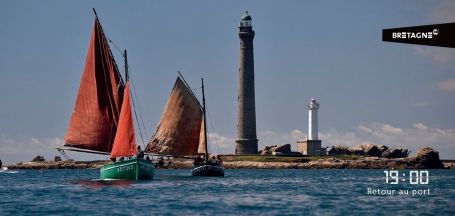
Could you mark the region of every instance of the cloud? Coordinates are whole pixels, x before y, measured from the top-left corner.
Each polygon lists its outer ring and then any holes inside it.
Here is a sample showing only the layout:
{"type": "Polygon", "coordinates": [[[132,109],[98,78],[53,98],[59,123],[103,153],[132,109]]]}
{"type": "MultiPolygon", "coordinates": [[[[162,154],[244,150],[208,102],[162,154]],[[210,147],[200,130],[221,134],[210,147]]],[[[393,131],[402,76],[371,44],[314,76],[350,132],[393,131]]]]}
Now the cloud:
{"type": "Polygon", "coordinates": [[[13,138],[8,136],[4,134],[0,134],[0,159],[7,162],[18,161],[26,161],[31,160],[34,156],[39,155],[47,156],[48,159],[51,159],[51,155],[56,155],[59,153],[54,149],[63,144],[63,140],[60,138],[45,138],[41,139],[33,137],[25,137],[13,138]]]}
{"type": "Polygon", "coordinates": [[[368,143],[381,144],[396,148],[405,147],[416,153],[418,148],[429,146],[434,148],[439,151],[442,158],[455,158],[455,129],[442,129],[425,125],[422,123],[413,124],[411,127],[401,128],[382,123],[365,123],[360,125],[353,131],[347,132],[343,131],[331,130],[325,133],[321,133],[320,136],[326,146],[341,145],[350,146],[363,143],[368,143]]]}
{"type": "MultiPolygon", "coordinates": [[[[394,148],[407,148],[415,153],[418,148],[429,146],[434,148],[439,151],[442,158],[455,158],[455,129],[442,129],[435,127],[431,127],[422,123],[416,123],[407,127],[400,128],[389,124],[373,122],[360,124],[351,131],[344,131],[335,129],[331,129],[327,131],[320,132],[319,137],[322,141],[323,146],[351,146],[365,143],[382,144],[394,148]]],[[[306,133],[296,129],[286,132],[278,132],[267,130],[258,132],[259,146],[260,149],[267,145],[291,143],[293,151],[296,151],[296,142],[297,140],[306,138],[306,133]]],[[[235,139],[231,137],[213,134],[220,146],[221,153],[233,153],[235,148],[235,139]]]]}
{"type": "MultiPolygon", "coordinates": [[[[437,63],[441,63],[445,65],[454,66],[455,64],[455,50],[451,48],[436,47],[424,46],[413,46],[417,53],[434,61],[437,63]]],[[[431,24],[446,23],[451,22],[455,22],[455,1],[445,0],[435,5],[430,11],[428,15],[428,22],[431,24]]]]}
{"type": "MultiPolygon", "coordinates": [[[[397,127],[389,124],[373,122],[374,123],[362,123],[350,131],[331,129],[319,133],[319,137],[322,141],[322,146],[351,146],[365,143],[382,144],[394,148],[407,148],[415,153],[418,148],[429,146],[434,148],[440,152],[441,159],[455,159],[455,128],[449,129],[443,129],[426,125],[422,123],[416,123],[408,127],[397,127]]],[[[28,161],[37,155],[42,155],[47,159],[52,159],[56,155],[60,155],[54,148],[63,145],[63,140],[60,138],[38,138],[32,137],[12,138],[5,135],[0,135],[0,159],[8,163],[20,161],[28,161]]],[[[300,130],[295,129],[287,132],[278,132],[270,130],[266,130],[258,132],[259,146],[260,150],[267,145],[290,143],[295,152],[297,140],[306,138],[306,134],[300,130]]],[[[232,154],[235,150],[235,136],[229,135],[223,135],[216,133],[209,133],[208,136],[211,152],[217,154],[232,154]]],[[[80,160],[88,160],[107,159],[107,156],[101,156],[90,154],[67,152],[73,159],[80,160]]]]}
{"type": "Polygon", "coordinates": [[[441,23],[454,22],[455,20],[455,2],[453,1],[447,0],[443,0],[433,8],[429,15],[429,20],[432,22],[437,23],[441,23]]]}
{"type": "MultiPolygon", "coordinates": [[[[54,148],[62,146],[64,142],[62,138],[58,137],[48,138],[24,137],[12,137],[4,134],[0,134],[0,159],[5,163],[12,163],[20,161],[28,161],[32,160],[35,156],[40,155],[44,156],[45,160],[53,160],[55,156],[61,156],[59,152],[54,148]]],[[[70,157],[77,160],[91,160],[106,159],[106,156],[97,155],[72,152],[66,152],[70,157]]]]}
{"type": "Polygon", "coordinates": [[[217,154],[224,153],[231,153],[235,151],[235,139],[231,137],[225,136],[223,136],[217,133],[208,133],[209,152],[217,154]]]}
{"type": "Polygon", "coordinates": [[[435,62],[450,65],[454,65],[455,57],[455,50],[452,49],[454,48],[435,47],[425,46],[414,46],[415,51],[419,54],[430,59],[435,62]]]}
{"type": "Polygon", "coordinates": [[[455,92],[455,79],[453,79],[444,81],[438,83],[437,86],[439,89],[447,92],[455,92]]]}

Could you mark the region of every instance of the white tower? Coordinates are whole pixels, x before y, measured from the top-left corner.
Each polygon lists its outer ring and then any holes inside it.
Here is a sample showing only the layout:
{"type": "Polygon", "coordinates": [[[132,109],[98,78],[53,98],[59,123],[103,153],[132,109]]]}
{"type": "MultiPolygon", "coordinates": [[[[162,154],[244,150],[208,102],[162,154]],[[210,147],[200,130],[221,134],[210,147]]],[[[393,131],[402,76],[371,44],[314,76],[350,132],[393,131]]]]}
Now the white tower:
{"type": "Polygon", "coordinates": [[[321,148],[321,140],[319,140],[318,135],[318,113],[319,105],[314,98],[312,98],[308,106],[308,137],[304,140],[297,140],[297,150],[304,155],[326,155],[326,148],[321,148]]]}
{"type": "Polygon", "coordinates": [[[308,126],[308,140],[318,140],[318,113],[319,105],[314,98],[312,98],[308,106],[308,113],[309,117],[308,126]]]}

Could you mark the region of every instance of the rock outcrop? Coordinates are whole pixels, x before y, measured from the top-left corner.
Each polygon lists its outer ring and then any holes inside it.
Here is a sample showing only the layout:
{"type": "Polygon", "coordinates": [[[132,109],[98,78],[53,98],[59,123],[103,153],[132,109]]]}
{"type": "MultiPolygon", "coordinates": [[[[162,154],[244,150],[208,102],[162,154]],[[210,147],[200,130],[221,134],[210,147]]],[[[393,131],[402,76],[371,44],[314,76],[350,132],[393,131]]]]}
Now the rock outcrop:
{"type": "Polygon", "coordinates": [[[31,160],[33,161],[31,162],[44,162],[45,160],[43,156],[37,155],[39,156],[37,156],[31,160]]]}
{"type": "Polygon", "coordinates": [[[382,146],[371,144],[362,144],[361,146],[363,151],[366,156],[377,157],[381,157],[383,152],[389,148],[386,146],[380,145],[382,146]]]}
{"type": "Polygon", "coordinates": [[[444,164],[442,162],[439,157],[439,152],[429,147],[425,147],[418,150],[416,155],[416,159],[418,163],[427,168],[438,169],[444,168],[444,164]]]}
{"type": "Polygon", "coordinates": [[[286,144],[279,146],[277,145],[265,146],[264,149],[260,150],[258,153],[258,154],[263,155],[284,155],[282,156],[291,155],[300,155],[300,153],[296,152],[292,152],[291,148],[291,144],[286,144]]]}
{"type": "Polygon", "coordinates": [[[342,146],[332,146],[328,151],[328,155],[334,156],[339,155],[350,155],[350,149],[349,151],[348,147],[342,146]]]}
{"type": "Polygon", "coordinates": [[[358,145],[349,147],[341,146],[331,147],[328,151],[328,155],[334,156],[339,155],[349,155],[368,156],[372,157],[395,158],[405,158],[409,156],[410,151],[404,148],[390,149],[386,146],[383,145],[367,144],[358,145]]]}
{"type": "Polygon", "coordinates": [[[279,146],[273,149],[274,152],[289,153],[291,152],[291,144],[285,144],[280,146],[279,146]]]}

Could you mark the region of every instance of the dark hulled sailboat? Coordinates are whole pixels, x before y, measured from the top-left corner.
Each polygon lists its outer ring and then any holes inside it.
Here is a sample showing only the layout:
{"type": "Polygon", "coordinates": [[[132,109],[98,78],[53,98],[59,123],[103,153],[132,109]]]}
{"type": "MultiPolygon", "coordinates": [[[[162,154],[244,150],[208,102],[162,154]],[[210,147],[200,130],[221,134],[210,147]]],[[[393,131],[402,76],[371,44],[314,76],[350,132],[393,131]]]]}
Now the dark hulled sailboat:
{"type": "MultiPolygon", "coordinates": [[[[127,68],[126,51],[125,52],[125,72],[126,82],[123,80],[111,51],[99,20],[95,13],[95,21],[92,32],[85,64],[75,104],[64,139],[65,142],[64,147],[58,150],[69,150],[101,154],[110,154],[110,158],[119,157],[130,157],[136,155],[136,145],[134,137],[134,128],[131,115],[130,94],[127,68]]],[[[107,165],[101,169],[101,179],[149,179],[153,178],[153,168],[152,163],[141,159],[134,159],[107,165]]]]}
{"type": "Polygon", "coordinates": [[[204,161],[193,168],[192,175],[203,176],[224,176],[224,169],[221,164],[211,164],[208,159],[207,142],[207,136],[205,128],[205,101],[204,88],[202,83],[203,101],[202,107],[195,95],[183,79],[178,76],[164,109],[162,116],[155,132],[148,144],[145,151],[151,153],[162,155],[169,155],[179,157],[192,156],[200,154],[204,154],[204,161]]]}
{"type": "Polygon", "coordinates": [[[203,133],[204,139],[203,137],[204,155],[204,160],[203,162],[199,164],[195,164],[193,169],[191,170],[191,174],[194,176],[224,176],[224,168],[220,162],[218,161],[209,161],[209,157],[207,145],[207,140],[206,119],[206,107],[205,100],[204,83],[203,79],[201,79],[202,85],[203,107],[202,106],[203,112],[203,122],[201,132],[203,133]]]}

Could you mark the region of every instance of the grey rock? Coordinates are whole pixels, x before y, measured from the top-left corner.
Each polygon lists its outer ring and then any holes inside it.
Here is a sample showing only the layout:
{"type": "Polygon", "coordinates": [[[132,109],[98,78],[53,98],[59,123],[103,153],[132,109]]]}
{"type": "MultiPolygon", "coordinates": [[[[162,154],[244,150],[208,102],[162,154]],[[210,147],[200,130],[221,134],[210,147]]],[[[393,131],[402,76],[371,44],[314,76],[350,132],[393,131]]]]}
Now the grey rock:
{"type": "Polygon", "coordinates": [[[279,146],[274,149],[274,152],[289,153],[291,152],[291,145],[289,144],[286,144],[279,146]]]}
{"type": "Polygon", "coordinates": [[[333,155],[331,156],[340,155],[349,155],[350,153],[349,149],[347,147],[341,146],[332,146],[328,151],[328,155],[333,155]]]}
{"type": "Polygon", "coordinates": [[[416,155],[416,159],[419,163],[428,168],[439,169],[444,168],[444,166],[442,162],[439,157],[439,152],[429,147],[425,147],[418,150],[416,155]]]}
{"type": "Polygon", "coordinates": [[[39,155],[37,156],[31,160],[33,161],[31,162],[41,162],[45,161],[44,157],[39,155]]]}
{"type": "Polygon", "coordinates": [[[382,153],[382,157],[387,158],[403,158],[408,157],[410,151],[408,149],[402,148],[396,149],[388,149],[382,153]]]}

